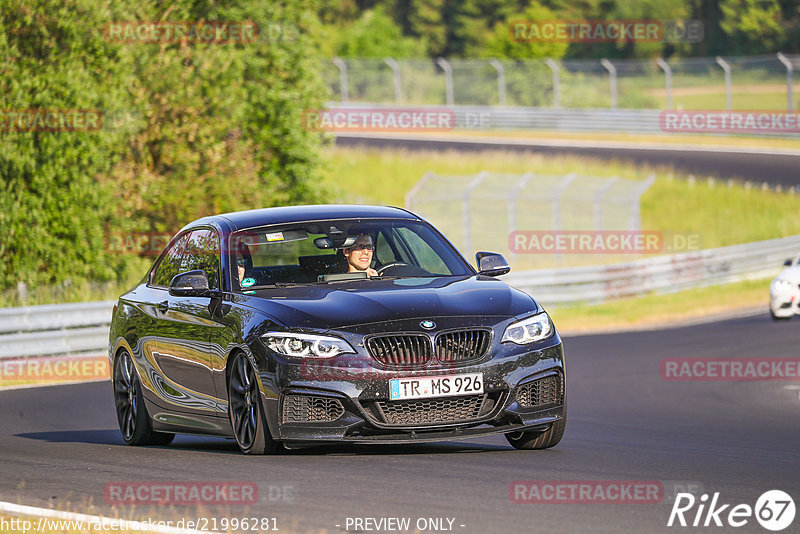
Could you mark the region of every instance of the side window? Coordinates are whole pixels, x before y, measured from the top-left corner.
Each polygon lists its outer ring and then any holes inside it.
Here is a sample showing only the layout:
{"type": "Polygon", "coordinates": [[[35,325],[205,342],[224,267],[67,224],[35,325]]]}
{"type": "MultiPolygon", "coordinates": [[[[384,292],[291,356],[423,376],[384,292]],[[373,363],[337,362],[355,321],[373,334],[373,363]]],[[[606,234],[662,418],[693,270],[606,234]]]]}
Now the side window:
{"type": "Polygon", "coordinates": [[[208,276],[210,289],[219,289],[219,266],[220,262],[219,253],[219,241],[216,234],[213,230],[202,229],[192,231],[187,241],[182,263],[180,268],[180,272],[202,269],[208,276]]]}
{"type": "Polygon", "coordinates": [[[180,271],[181,264],[185,246],[188,237],[188,233],[179,237],[167,251],[162,258],[153,275],[151,281],[153,285],[168,287],[173,277],[177,275],[180,271]]]}
{"type": "Polygon", "coordinates": [[[452,274],[450,270],[439,256],[423,238],[411,229],[406,227],[396,229],[408,246],[422,268],[433,274],[442,274],[447,275],[452,274]]]}
{"type": "Polygon", "coordinates": [[[375,258],[382,264],[386,264],[397,261],[394,253],[387,241],[383,232],[383,231],[378,233],[376,243],[375,258]]]}

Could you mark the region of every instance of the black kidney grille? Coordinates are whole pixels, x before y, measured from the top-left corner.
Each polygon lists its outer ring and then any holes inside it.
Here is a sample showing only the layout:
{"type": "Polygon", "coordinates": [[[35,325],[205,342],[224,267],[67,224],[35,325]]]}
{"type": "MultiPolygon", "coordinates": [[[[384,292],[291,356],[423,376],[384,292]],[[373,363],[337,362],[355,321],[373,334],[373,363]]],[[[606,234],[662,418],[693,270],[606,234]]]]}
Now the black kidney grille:
{"type": "Polygon", "coordinates": [[[561,375],[556,374],[541,378],[518,387],[516,391],[516,399],[520,406],[525,407],[531,407],[563,404],[563,398],[561,384],[561,375]]]}
{"type": "Polygon", "coordinates": [[[425,334],[412,334],[405,334],[385,335],[373,337],[367,340],[366,345],[372,357],[380,363],[388,366],[405,367],[411,367],[423,365],[429,362],[432,356],[432,350],[429,336],[425,334]]]}
{"type": "Polygon", "coordinates": [[[436,358],[441,362],[456,362],[481,358],[489,351],[491,334],[488,330],[470,329],[443,333],[436,338],[436,358]]]}

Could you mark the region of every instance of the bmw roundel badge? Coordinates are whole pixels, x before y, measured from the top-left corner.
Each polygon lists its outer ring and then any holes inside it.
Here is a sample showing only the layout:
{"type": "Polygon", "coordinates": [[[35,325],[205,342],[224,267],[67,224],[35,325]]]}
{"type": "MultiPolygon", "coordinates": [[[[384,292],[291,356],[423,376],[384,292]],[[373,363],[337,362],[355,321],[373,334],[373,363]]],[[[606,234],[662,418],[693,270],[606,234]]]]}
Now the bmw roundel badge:
{"type": "Polygon", "coordinates": [[[436,327],[436,323],[430,320],[425,320],[421,322],[420,321],[420,325],[423,329],[430,330],[434,329],[436,327]]]}

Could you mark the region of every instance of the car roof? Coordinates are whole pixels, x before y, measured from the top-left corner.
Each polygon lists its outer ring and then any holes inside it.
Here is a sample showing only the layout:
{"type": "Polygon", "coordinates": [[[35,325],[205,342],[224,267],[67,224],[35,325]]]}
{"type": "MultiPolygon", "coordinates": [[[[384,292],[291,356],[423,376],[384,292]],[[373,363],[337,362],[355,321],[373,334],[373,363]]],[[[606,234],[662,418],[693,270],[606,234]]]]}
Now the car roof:
{"type": "Polygon", "coordinates": [[[308,221],[342,219],[380,218],[420,220],[418,216],[404,209],[395,207],[367,205],[299,205],[257,209],[234,212],[205,217],[192,222],[184,227],[185,229],[199,225],[212,225],[218,227],[228,226],[231,232],[247,228],[262,226],[266,225],[308,221]]]}

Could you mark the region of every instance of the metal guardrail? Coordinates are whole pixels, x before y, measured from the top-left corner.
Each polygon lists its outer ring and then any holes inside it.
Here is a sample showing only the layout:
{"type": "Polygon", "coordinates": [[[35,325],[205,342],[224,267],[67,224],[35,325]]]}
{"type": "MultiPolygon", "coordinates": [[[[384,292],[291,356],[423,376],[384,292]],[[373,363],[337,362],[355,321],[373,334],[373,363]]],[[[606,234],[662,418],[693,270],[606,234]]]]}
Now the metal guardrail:
{"type": "MultiPolygon", "coordinates": [[[[800,252],[800,235],[778,239],[656,257],[615,264],[513,272],[503,278],[506,282],[533,295],[546,306],[583,302],[600,302],[614,298],[635,296],[651,293],[667,293],[690,288],[701,287],[775,275],[784,261],[800,252]]],[[[0,309],[0,359],[38,355],[51,355],[106,350],[108,343],[108,328],[113,300],[75,304],[49,305],[0,309]]]]}
{"type": "Polygon", "coordinates": [[[92,351],[104,351],[108,344],[108,326],[115,301],[98,301],[95,302],[43,305],[14,308],[0,308],[0,358],[76,353],[92,351]]]}
{"type": "Polygon", "coordinates": [[[800,250],[800,235],[785,238],[655,257],[616,264],[539,270],[511,273],[503,278],[506,282],[533,295],[544,304],[596,303],[616,298],[637,296],[652,293],[668,293],[681,290],[773,276],[779,271],[784,260],[795,256],[800,250]]]}
{"type": "MultiPolygon", "coordinates": [[[[647,109],[594,109],[584,108],[562,109],[539,107],[512,107],[461,105],[441,106],[404,106],[380,104],[364,104],[328,102],[327,109],[331,111],[338,110],[402,110],[413,112],[424,110],[437,111],[446,110],[454,115],[455,122],[453,130],[515,130],[538,131],[589,132],[625,134],[661,134],[682,135],[663,128],[661,115],[662,111],[647,109]]],[[[750,129],[746,133],[750,136],[784,138],[798,138],[797,129],[787,128],[783,130],[766,128],[762,130],[750,129]]],[[[369,132],[370,128],[351,127],[333,131],[340,132],[369,132]]],[[[718,133],[703,132],[703,135],[718,136],[728,136],[731,132],[721,128],[718,133]]],[[[426,132],[424,126],[413,128],[397,128],[400,132],[413,130],[420,133],[426,132]]],[[[381,132],[388,130],[377,128],[376,131],[381,132]]],[[[441,133],[441,128],[431,130],[441,133]]]]}
{"type": "MultiPolygon", "coordinates": [[[[660,111],[640,109],[562,109],[527,107],[473,106],[453,105],[445,108],[455,114],[455,129],[486,130],[494,129],[625,133],[655,134],[663,133],[660,122],[660,111]]],[[[335,102],[329,102],[326,107],[331,110],[364,109],[376,109],[442,110],[444,106],[404,106],[377,104],[346,104],[335,102]]]]}

